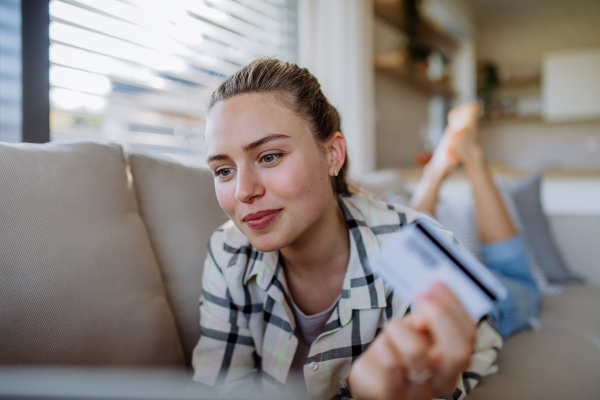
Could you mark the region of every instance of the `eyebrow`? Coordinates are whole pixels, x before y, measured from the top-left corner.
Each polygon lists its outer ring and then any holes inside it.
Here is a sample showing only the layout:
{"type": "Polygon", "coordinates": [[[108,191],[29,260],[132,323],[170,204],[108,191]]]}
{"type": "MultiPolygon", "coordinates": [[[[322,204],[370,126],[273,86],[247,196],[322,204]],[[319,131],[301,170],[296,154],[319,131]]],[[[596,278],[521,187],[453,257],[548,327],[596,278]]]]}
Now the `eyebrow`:
{"type": "MultiPolygon", "coordinates": [[[[287,135],[281,134],[271,134],[241,147],[244,152],[249,152],[264,144],[274,140],[291,138],[287,135]]],[[[222,154],[218,154],[208,157],[206,161],[208,163],[215,160],[221,160],[230,159],[230,157],[226,155],[222,154]]]]}

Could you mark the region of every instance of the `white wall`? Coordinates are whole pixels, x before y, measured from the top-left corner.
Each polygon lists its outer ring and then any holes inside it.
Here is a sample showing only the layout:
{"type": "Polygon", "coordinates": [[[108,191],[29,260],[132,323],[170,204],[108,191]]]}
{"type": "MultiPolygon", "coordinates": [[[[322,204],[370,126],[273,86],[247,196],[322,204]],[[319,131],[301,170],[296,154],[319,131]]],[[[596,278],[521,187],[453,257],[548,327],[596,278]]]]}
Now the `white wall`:
{"type": "Polygon", "coordinates": [[[327,98],[341,115],[342,129],[347,141],[351,176],[371,171],[375,168],[375,140],[373,84],[373,16],[371,0],[299,0],[299,64],[307,68],[318,79],[327,98]]]}
{"type": "Polygon", "coordinates": [[[530,64],[539,65],[544,53],[551,51],[600,46],[600,1],[594,0],[554,0],[530,1],[494,1],[480,2],[491,6],[482,9],[477,20],[477,51],[479,59],[492,59],[507,65],[523,65],[530,64]]]}
{"type": "Polygon", "coordinates": [[[588,169],[600,169],[600,122],[561,123],[547,124],[540,121],[521,122],[508,121],[493,123],[483,123],[480,130],[484,149],[489,161],[504,164],[510,167],[531,169],[540,168],[551,168],[587,170],[588,169]]]}
{"type": "Polygon", "coordinates": [[[600,120],[600,47],[591,49],[551,52],[546,54],[542,62],[542,101],[545,121],[600,120]]]}
{"type": "Polygon", "coordinates": [[[394,78],[378,71],[375,78],[376,120],[377,132],[376,136],[377,148],[377,169],[402,166],[413,166],[415,153],[423,148],[423,138],[428,132],[429,98],[394,78]]]}
{"type": "MultiPolygon", "coordinates": [[[[600,46],[600,1],[595,0],[545,1],[531,0],[527,2],[487,2],[488,6],[481,10],[478,20],[477,51],[477,59],[488,59],[508,67],[540,66],[543,55],[547,52],[570,49],[596,47],[600,46]]],[[[559,167],[575,169],[600,169],[600,122],[547,124],[540,122],[507,122],[484,124],[482,128],[485,149],[491,159],[503,162],[512,167],[559,167]]]]}

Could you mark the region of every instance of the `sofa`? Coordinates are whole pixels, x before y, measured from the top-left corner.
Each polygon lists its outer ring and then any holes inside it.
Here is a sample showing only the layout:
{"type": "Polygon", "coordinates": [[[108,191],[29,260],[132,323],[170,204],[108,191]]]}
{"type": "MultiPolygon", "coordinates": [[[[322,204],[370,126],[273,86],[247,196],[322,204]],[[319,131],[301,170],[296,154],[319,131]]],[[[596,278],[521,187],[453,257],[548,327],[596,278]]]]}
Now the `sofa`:
{"type": "MultiPolygon", "coordinates": [[[[38,367],[101,368],[133,368],[137,370],[174,370],[189,375],[192,349],[199,338],[198,306],[206,244],[213,230],[228,219],[214,196],[213,178],[210,171],[138,152],[126,152],[121,145],[87,142],[0,145],[0,371],[20,371],[38,367]]],[[[472,399],[600,399],[600,289],[591,285],[566,286],[561,295],[544,298],[540,317],[541,329],[519,333],[507,340],[498,357],[498,373],[487,377],[468,397],[472,399]]],[[[21,384],[32,388],[37,384],[26,379],[21,384]]],[[[0,383],[0,397],[5,394],[0,383]]]]}

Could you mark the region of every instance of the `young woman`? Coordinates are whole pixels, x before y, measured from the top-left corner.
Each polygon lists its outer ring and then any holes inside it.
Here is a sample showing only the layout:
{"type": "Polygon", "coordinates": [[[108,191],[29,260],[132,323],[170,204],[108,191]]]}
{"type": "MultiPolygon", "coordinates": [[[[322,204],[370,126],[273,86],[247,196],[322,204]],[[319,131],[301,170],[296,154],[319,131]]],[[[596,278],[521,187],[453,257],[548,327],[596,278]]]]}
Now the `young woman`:
{"type": "Polygon", "coordinates": [[[411,200],[411,208],[434,216],[440,186],[451,171],[461,163],[472,188],[479,234],[482,245],[480,251],[483,261],[508,289],[508,297],[497,305],[491,314],[502,336],[506,338],[515,332],[527,328],[533,318],[537,317],[541,295],[533,278],[524,238],[518,234],[501,197],[494,183],[478,139],[477,122],[480,107],[476,104],[465,104],[451,111],[448,117],[448,127],[435,151],[431,162],[426,165],[423,176],[411,200]]]}
{"type": "Polygon", "coordinates": [[[206,122],[207,162],[214,174],[217,198],[231,220],[213,233],[203,274],[203,298],[200,305],[201,337],[193,353],[194,380],[224,390],[242,390],[248,393],[255,388],[278,395],[289,393],[289,379],[295,370],[302,374],[308,395],[321,398],[400,399],[462,398],[489,370],[503,341],[486,319],[474,323],[454,295],[442,283],[417,299],[413,310],[371,270],[371,263],[382,243],[394,236],[396,229],[422,215],[410,209],[390,206],[351,193],[345,180],[347,168],[346,144],[337,113],[321,92],[319,83],[306,69],[278,60],[260,58],[226,79],[213,93],[206,122]]]}

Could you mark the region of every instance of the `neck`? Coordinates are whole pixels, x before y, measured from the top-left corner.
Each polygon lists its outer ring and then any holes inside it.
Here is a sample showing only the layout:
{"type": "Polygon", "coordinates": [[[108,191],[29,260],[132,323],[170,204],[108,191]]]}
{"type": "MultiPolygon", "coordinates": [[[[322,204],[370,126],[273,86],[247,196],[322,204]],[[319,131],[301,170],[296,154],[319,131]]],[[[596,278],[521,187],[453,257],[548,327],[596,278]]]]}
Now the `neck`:
{"type": "Polygon", "coordinates": [[[338,203],[336,196],[332,196],[331,200],[319,220],[291,244],[281,249],[280,252],[284,260],[287,271],[292,270],[295,275],[302,276],[311,276],[322,275],[334,261],[343,258],[347,262],[349,258],[349,245],[348,230],[345,217],[338,203]]]}
{"type": "Polygon", "coordinates": [[[337,201],[337,197],[332,195],[332,199],[317,222],[291,244],[281,249],[280,253],[283,258],[286,280],[293,299],[297,306],[307,315],[312,315],[326,310],[341,293],[350,255],[350,247],[348,231],[345,217],[337,201]]]}

